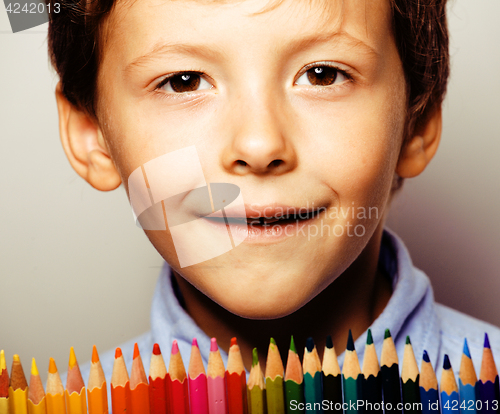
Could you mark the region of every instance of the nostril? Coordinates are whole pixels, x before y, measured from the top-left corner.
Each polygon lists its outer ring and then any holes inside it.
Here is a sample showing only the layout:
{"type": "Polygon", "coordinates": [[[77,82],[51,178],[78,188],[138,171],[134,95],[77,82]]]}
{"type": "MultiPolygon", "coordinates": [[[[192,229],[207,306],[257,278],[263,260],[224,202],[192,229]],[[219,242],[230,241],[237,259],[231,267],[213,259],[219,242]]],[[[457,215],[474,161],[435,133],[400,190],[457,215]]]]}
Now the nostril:
{"type": "Polygon", "coordinates": [[[246,167],[247,165],[247,163],[245,161],[241,160],[237,160],[236,163],[240,166],[246,167]]]}
{"type": "Polygon", "coordinates": [[[284,161],[278,159],[273,161],[269,164],[269,167],[274,168],[279,167],[283,162],[284,161]]]}

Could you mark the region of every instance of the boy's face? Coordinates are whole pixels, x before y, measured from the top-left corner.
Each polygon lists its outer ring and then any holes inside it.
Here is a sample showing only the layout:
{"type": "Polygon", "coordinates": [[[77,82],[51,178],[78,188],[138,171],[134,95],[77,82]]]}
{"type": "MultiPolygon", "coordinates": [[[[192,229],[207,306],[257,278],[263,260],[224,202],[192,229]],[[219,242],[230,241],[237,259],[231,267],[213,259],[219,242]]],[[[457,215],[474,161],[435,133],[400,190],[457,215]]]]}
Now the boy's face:
{"type": "Polygon", "coordinates": [[[232,183],[240,187],[250,217],[266,216],[265,225],[251,224],[249,238],[235,249],[208,261],[180,269],[169,231],[146,231],[148,237],[163,257],[188,281],[225,308],[244,317],[271,318],[289,314],[309,301],[344,271],[361,253],[381,223],[389,197],[402,140],[406,103],[404,74],[392,33],[389,1],[352,0],[332,2],[331,10],[325,10],[323,2],[286,1],[273,10],[253,15],[269,4],[267,0],[253,0],[225,3],[194,1],[141,0],[130,2],[119,1],[108,23],[99,76],[99,121],[109,150],[125,185],[130,174],[143,164],[164,154],[190,146],[196,147],[207,182],[232,183]],[[303,213],[298,221],[275,221],[269,218],[287,208],[293,213],[303,213]]]}

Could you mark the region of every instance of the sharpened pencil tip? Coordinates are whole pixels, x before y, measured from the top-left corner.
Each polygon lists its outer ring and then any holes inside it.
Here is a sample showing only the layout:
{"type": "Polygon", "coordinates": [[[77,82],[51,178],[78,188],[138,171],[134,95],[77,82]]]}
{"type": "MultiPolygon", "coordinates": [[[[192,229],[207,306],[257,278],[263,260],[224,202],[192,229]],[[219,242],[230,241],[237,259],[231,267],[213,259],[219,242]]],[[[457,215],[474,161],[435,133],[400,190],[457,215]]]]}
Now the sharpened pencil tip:
{"type": "Polygon", "coordinates": [[[259,362],[258,357],[258,352],[257,348],[254,348],[252,352],[252,367],[256,366],[258,363],[259,362]]]}
{"type": "Polygon", "coordinates": [[[408,336],[406,336],[406,340],[405,344],[407,345],[411,345],[410,337],[408,336]]]}
{"type": "Polygon", "coordinates": [[[237,345],[237,339],[238,338],[234,337],[232,339],[231,337],[230,346],[231,347],[235,345],[237,345]]]}
{"type": "Polygon", "coordinates": [[[172,345],[171,354],[174,355],[178,353],[179,351],[178,343],[177,340],[174,339],[172,345]]]}
{"type": "Polygon", "coordinates": [[[18,354],[14,354],[13,357],[13,361],[16,362],[20,362],[20,358],[18,354]]]}
{"type": "Polygon", "coordinates": [[[39,374],[35,359],[36,358],[32,358],[31,375],[35,376],[39,376],[39,374]]]}
{"type": "Polygon", "coordinates": [[[306,348],[308,352],[312,352],[314,348],[315,347],[313,338],[312,337],[308,337],[306,341],[306,348]]]}
{"type": "Polygon", "coordinates": [[[161,350],[158,343],[155,343],[153,347],[153,354],[156,355],[161,355],[161,350]]]}
{"type": "Polygon", "coordinates": [[[390,330],[388,329],[385,330],[384,339],[390,338],[391,336],[390,330]]]}
{"type": "Polygon", "coordinates": [[[488,348],[491,349],[489,340],[488,335],[489,334],[485,333],[484,344],[484,348],[488,348]]]}
{"type": "Polygon", "coordinates": [[[50,374],[54,374],[57,373],[57,367],[55,361],[52,357],[50,357],[49,362],[49,372],[50,374]]]}
{"type": "Polygon", "coordinates": [[[136,342],[134,345],[133,359],[135,359],[139,357],[140,356],[139,347],[138,349],[138,345],[136,342]]]}
{"type": "Polygon", "coordinates": [[[91,362],[95,364],[95,363],[99,362],[99,356],[95,345],[93,345],[93,349],[92,353],[91,362]]]}
{"type": "Polygon", "coordinates": [[[430,359],[428,354],[426,350],[424,350],[423,355],[423,361],[427,363],[430,363],[430,359]]]}
{"type": "Polygon", "coordinates": [[[451,368],[451,364],[449,358],[450,357],[446,354],[445,353],[444,358],[443,369],[449,369],[451,368]]]}
{"type": "Polygon", "coordinates": [[[332,349],[333,347],[333,343],[331,335],[327,335],[326,340],[326,346],[328,349],[332,349]]]}
{"type": "Polygon", "coordinates": [[[348,351],[353,351],[355,350],[354,345],[354,343],[351,330],[349,330],[347,345],[347,347],[346,347],[348,351]]]}
{"type": "Polygon", "coordinates": [[[211,341],[210,352],[214,352],[218,351],[218,346],[216,338],[214,337],[215,338],[211,338],[211,341]]]}
{"type": "Polygon", "coordinates": [[[472,358],[471,357],[467,341],[466,337],[464,340],[463,354],[465,354],[468,358],[472,358]]]}
{"type": "Polygon", "coordinates": [[[72,348],[71,346],[70,350],[69,367],[69,369],[73,368],[77,365],[77,361],[73,346],[72,348]]]}
{"type": "Polygon", "coordinates": [[[117,347],[115,351],[115,359],[117,359],[121,357],[122,357],[122,352],[121,348],[117,347]]]}
{"type": "Polygon", "coordinates": [[[194,346],[198,348],[199,348],[199,346],[196,338],[193,338],[192,342],[192,346],[194,346]]]}
{"type": "Polygon", "coordinates": [[[0,373],[5,369],[7,368],[6,363],[5,354],[4,350],[1,350],[0,353],[0,373]]]}
{"type": "Polygon", "coordinates": [[[276,346],[276,342],[275,342],[274,338],[271,337],[270,339],[270,343],[276,346]]]}
{"type": "Polygon", "coordinates": [[[291,337],[290,348],[290,350],[295,353],[297,352],[296,349],[296,347],[294,341],[293,334],[291,337]]]}
{"type": "Polygon", "coordinates": [[[366,345],[371,345],[373,344],[373,340],[371,330],[369,327],[367,333],[367,338],[366,345]]]}

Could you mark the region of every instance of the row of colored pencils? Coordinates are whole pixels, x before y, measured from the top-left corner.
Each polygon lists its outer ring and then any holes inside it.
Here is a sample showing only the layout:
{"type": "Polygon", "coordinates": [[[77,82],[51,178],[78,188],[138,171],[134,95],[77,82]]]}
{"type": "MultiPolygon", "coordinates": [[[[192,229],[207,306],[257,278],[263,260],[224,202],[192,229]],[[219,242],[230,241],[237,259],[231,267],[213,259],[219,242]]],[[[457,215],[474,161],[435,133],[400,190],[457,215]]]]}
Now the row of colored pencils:
{"type": "MultiPolygon", "coordinates": [[[[226,368],[223,363],[216,340],[212,337],[208,364],[206,372],[196,339],[193,339],[188,370],[186,374],[177,341],[173,341],[168,370],[163,359],[159,345],[154,344],[148,377],[145,372],[138,346],[135,344],[132,366],[129,374],[120,348],[116,349],[111,382],[111,407],[114,414],[249,414],[320,413],[331,411],[345,414],[372,413],[401,414],[485,414],[499,411],[499,379],[487,334],[485,340],[479,381],[476,376],[466,339],[463,350],[458,386],[448,356],[444,356],[440,388],[428,354],[424,350],[420,373],[410,340],[407,336],[400,377],[398,356],[390,332],[386,330],[379,364],[370,329],[368,332],[362,370],[357,356],[351,331],[349,334],[343,368],[341,372],[331,337],[327,338],[322,361],[311,337],[307,340],[302,364],[292,336],[285,369],[275,340],[271,339],[268,350],[265,373],[261,370],[257,349],[253,350],[251,370],[247,381],[242,357],[236,338],[231,339],[226,368]]],[[[105,414],[109,412],[106,380],[94,345],[88,382],[86,390],[73,348],[71,347],[66,387],[62,383],[54,360],[50,358],[46,393],[33,358],[29,388],[19,357],[14,354],[10,379],[7,370],[4,352],[0,352],[0,414],[105,414]]]]}

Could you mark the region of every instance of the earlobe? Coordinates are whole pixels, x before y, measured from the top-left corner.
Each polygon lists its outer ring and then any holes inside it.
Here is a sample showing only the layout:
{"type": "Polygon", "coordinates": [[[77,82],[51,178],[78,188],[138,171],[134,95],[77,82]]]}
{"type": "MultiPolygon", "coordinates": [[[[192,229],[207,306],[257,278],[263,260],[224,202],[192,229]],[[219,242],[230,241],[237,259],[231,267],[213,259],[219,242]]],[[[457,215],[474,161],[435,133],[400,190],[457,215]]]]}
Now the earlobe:
{"type": "Polygon", "coordinates": [[[102,191],[109,191],[118,187],[121,182],[120,176],[109,154],[100,129],[96,122],[87,114],[72,105],[63,94],[59,83],[56,88],[56,97],[59,115],[59,128],[62,145],[68,159],[74,170],[91,185],[95,188],[102,191]]]}
{"type": "Polygon", "coordinates": [[[422,173],[434,156],[439,145],[442,128],[442,119],[441,106],[431,114],[423,125],[416,130],[414,135],[404,146],[401,151],[396,169],[396,173],[403,178],[409,178],[414,177],[422,173]]]}

